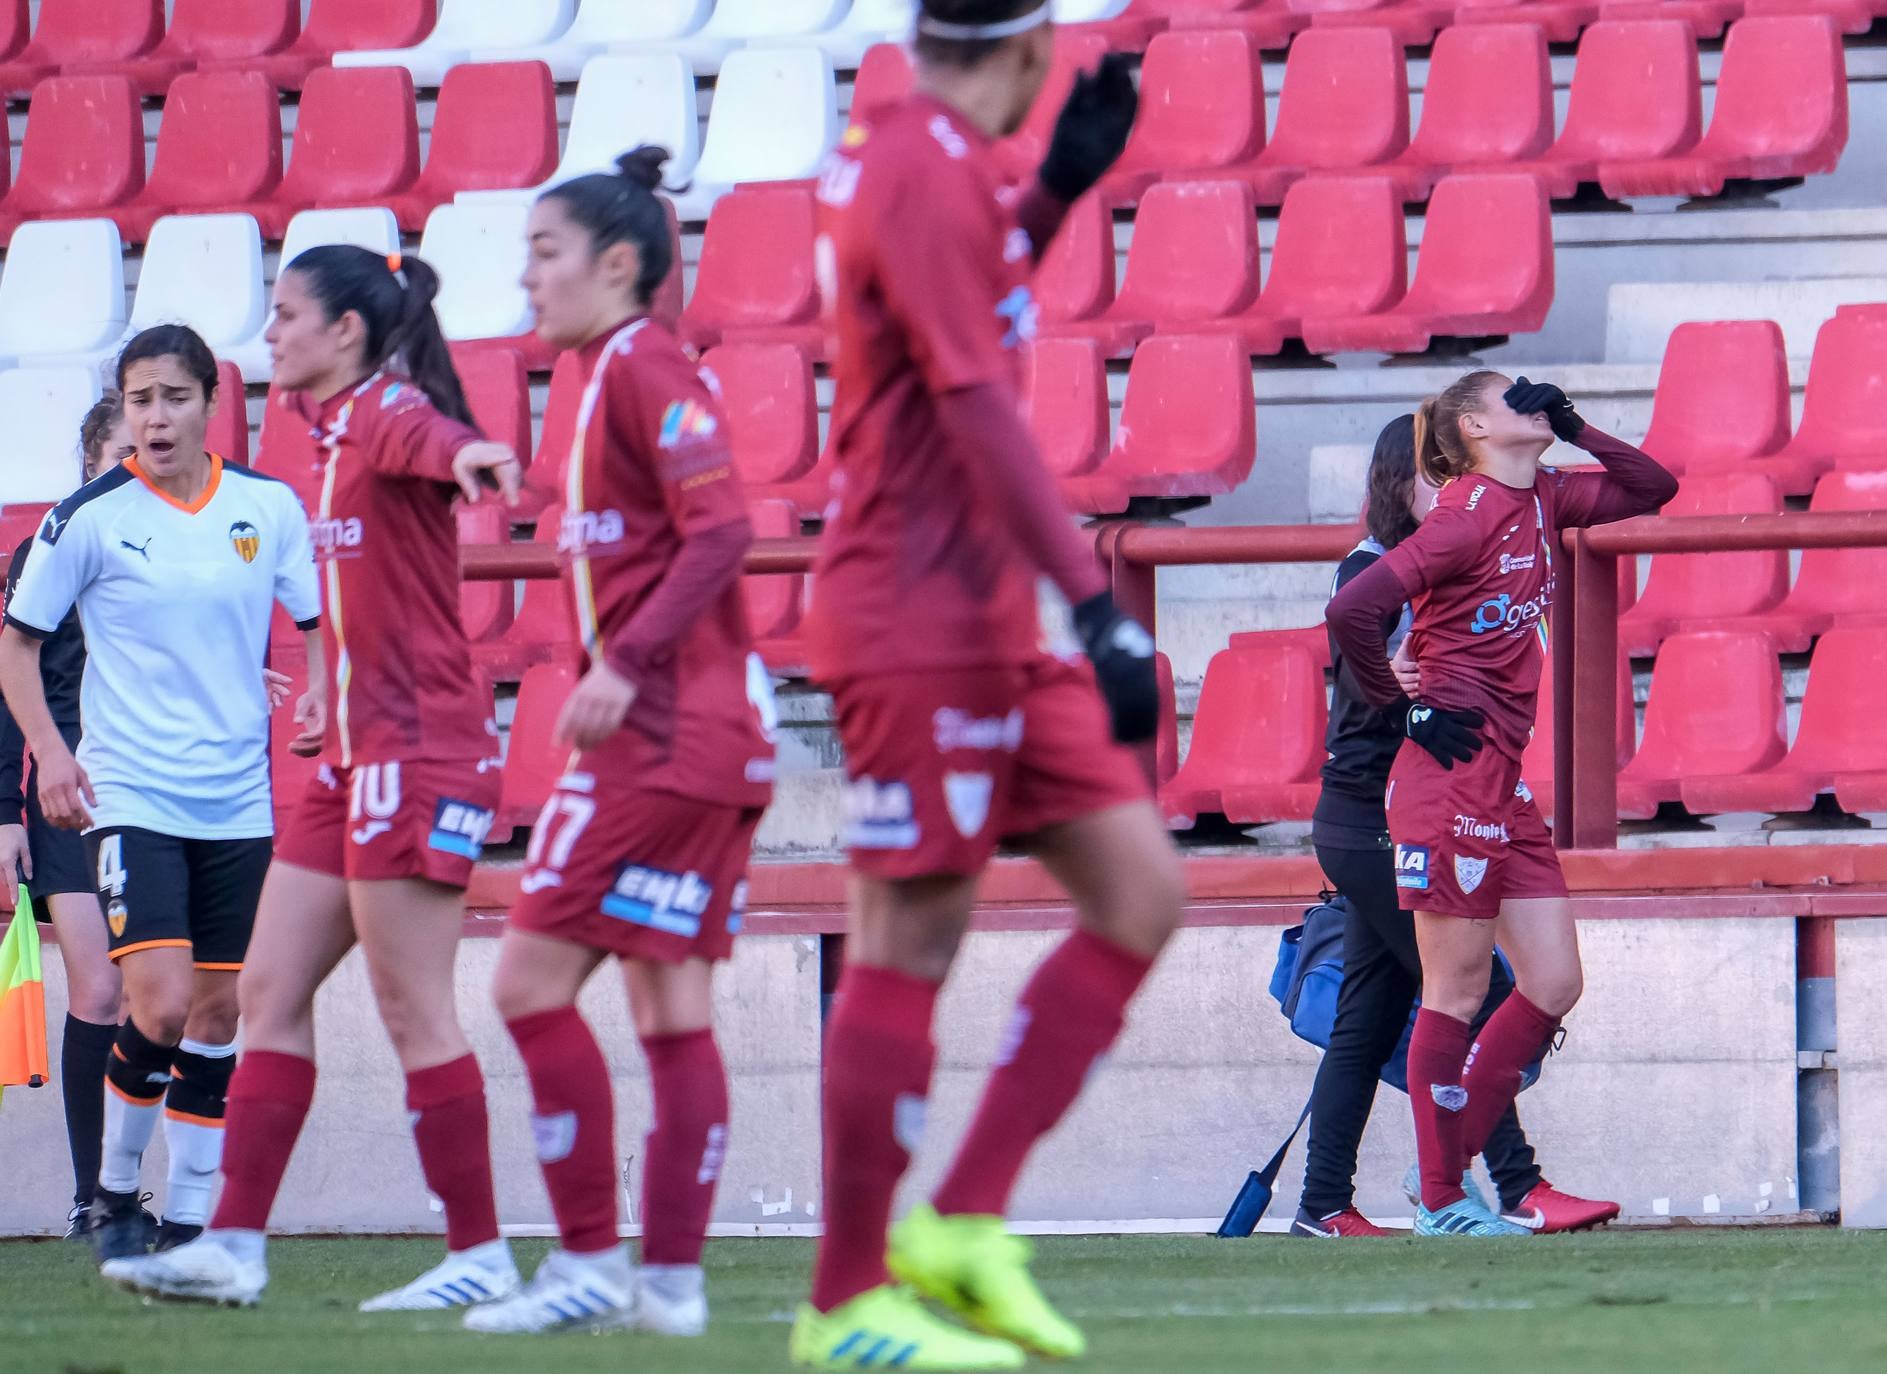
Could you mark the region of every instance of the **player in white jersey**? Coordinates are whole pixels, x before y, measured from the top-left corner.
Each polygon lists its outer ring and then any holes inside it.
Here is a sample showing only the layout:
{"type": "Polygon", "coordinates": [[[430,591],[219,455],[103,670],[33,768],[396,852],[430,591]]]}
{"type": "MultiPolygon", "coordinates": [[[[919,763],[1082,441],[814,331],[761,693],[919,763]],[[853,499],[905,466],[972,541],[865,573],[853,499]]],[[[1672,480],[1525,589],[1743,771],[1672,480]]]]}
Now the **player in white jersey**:
{"type": "MultiPolygon", "coordinates": [[[[0,648],[0,685],[38,762],[40,801],[50,823],[84,830],[114,959],[124,975],[127,1013],[110,1055],[103,1163],[93,1211],[100,1260],[144,1251],[139,1166],[162,1110],[171,1161],[158,1246],[178,1245],[201,1231],[221,1156],[224,1101],[234,1061],[237,981],[270,855],[273,823],[268,745],[270,702],[263,671],[274,605],[279,602],[308,637],[312,683],[325,684],[318,625],[320,603],[307,518],[290,488],[204,451],[206,425],[218,402],[216,360],[200,337],[184,326],[159,326],[133,338],[116,368],[138,456],[87,485],[48,514],[7,612],[0,648]],[[76,605],[90,652],[80,691],[84,731],[76,759],[53,723],[38,676],[40,645],[76,605]]],[[[295,709],[304,748],[325,732],[325,690],[317,685],[295,709]]]]}

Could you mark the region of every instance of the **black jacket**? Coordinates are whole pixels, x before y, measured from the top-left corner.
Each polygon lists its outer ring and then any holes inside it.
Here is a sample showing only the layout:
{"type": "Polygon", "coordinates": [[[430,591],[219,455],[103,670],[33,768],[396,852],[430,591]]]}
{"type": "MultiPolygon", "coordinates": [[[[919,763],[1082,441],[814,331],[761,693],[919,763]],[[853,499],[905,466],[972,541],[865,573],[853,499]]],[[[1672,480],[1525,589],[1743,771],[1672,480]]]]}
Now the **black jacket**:
{"type": "MultiPolygon", "coordinates": [[[[1389,773],[1404,736],[1363,698],[1332,636],[1331,649],[1335,680],[1326,739],[1329,757],[1321,770],[1323,785],[1314,815],[1313,826],[1334,826],[1381,833],[1387,830],[1385,796],[1389,773]]],[[[1332,595],[1376,562],[1385,550],[1373,540],[1366,540],[1339,564],[1332,595]]],[[[1386,620],[1383,627],[1384,657],[1391,655],[1407,630],[1409,617],[1406,606],[1396,618],[1386,620]]]]}
{"type": "MultiPolygon", "coordinates": [[[[86,649],[77,611],[70,611],[53,636],[43,642],[41,650],[42,683],[51,715],[58,726],[76,730],[80,721],[80,685],[86,661],[86,649]]],[[[23,823],[25,738],[4,699],[0,697],[0,825],[23,823]]],[[[34,541],[29,538],[13,553],[5,583],[5,603],[10,603],[34,541]]]]}

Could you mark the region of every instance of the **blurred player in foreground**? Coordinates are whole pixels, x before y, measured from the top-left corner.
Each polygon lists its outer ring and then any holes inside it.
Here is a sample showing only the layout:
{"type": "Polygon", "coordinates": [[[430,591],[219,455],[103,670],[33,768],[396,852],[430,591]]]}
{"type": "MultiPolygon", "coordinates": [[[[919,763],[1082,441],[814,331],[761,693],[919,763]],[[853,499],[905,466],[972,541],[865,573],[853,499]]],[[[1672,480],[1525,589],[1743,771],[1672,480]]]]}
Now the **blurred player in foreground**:
{"type": "Polygon", "coordinates": [[[1441,492],[1421,527],[1335,594],[1327,610],[1327,623],[1362,695],[1406,736],[1390,774],[1387,814],[1400,905],[1414,914],[1424,999],[1409,1046],[1408,1075],[1421,1178],[1415,1230],[1422,1235],[1498,1235],[1507,1224],[1462,1188],[1463,1171],[1512,1104],[1525,1066],[1539,1056],[1583,991],[1577,934],[1557,853],[1519,767],[1534,723],[1538,685],[1547,655],[1559,531],[1654,512],[1675,494],[1675,479],[1644,453],[1587,425],[1559,387],[1478,370],[1421,404],[1413,436],[1419,470],[1441,492]],[[1403,695],[1383,653],[1381,627],[1406,601],[1414,606],[1413,635],[1422,696],[1403,695]],[[1497,932],[1518,984],[1477,1034],[1469,1026],[1488,991],[1490,959],[1497,932]],[[1539,465],[1556,436],[1599,458],[1603,472],[1562,472],[1539,465]]]}
{"type": "Polygon", "coordinates": [[[668,1336],[701,1335],[708,1317],[700,1255],[729,1135],[728,1082],[713,1030],[713,965],[729,957],[742,915],[751,840],[772,790],[774,713],[770,679],[753,650],[739,580],[752,532],[718,398],[671,332],[647,315],[652,294],[674,266],[665,211],[655,194],[667,152],[644,147],[620,159],[617,173],[580,176],[540,196],[528,219],[527,287],[543,340],[575,351],[587,375],[574,450],[567,463],[560,540],[588,669],[563,708],[554,736],[571,760],[534,826],[520,897],[503,937],[493,996],[522,1057],[535,1101],[532,1125],[561,1240],[523,1293],[466,1315],[469,1330],[518,1333],[633,1325],[668,1336]],[[651,1079],[653,1118],[643,1151],[641,1268],[633,1269],[618,1236],[618,1171],[609,1065],[575,1003],[586,980],[609,958],[618,963],[651,1079]]]}
{"type": "Polygon", "coordinates": [[[274,832],[267,737],[271,690],[263,675],[273,608],[278,601],[317,647],[319,604],[306,515],[289,487],[205,451],[206,426],[218,402],[216,361],[201,338],[185,326],[144,330],[125,346],[115,371],[138,454],[57,506],[42,525],[0,635],[0,686],[36,757],[41,808],[52,825],[83,829],[113,958],[123,974],[127,1015],[114,1041],[93,1232],[101,1262],[144,1253],[148,1243],[138,1188],[141,1161],[162,1113],[169,1150],[168,1185],[156,1245],[170,1249],[201,1232],[223,1149],[225,1100],[235,1055],[237,973],[243,965],[274,832]],[[76,604],[89,651],[80,689],[84,732],[75,757],[49,711],[39,672],[42,648],[76,604]]]}
{"type": "Polygon", "coordinates": [[[433,307],[439,279],[427,264],[334,244],[301,253],[277,279],[269,337],[278,387],[297,393],[324,466],[314,552],[321,573],[324,653],[314,655],[295,753],[323,758],[276,848],[241,989],[246,1049],[231,1089],[225,1185],[209,1232],[176,1251],[107,1264],[106,1278],[153,1297],[252,1305],[267,1283],[264,1228],[315,1090],[315,992],[358,941],[380,1013],[406,1076],[406,1102],[427,1188],[445,1204],[447,1259],[408,1285],[362,1303],[362,1311],[456,1308],[509,1295],[519,1278],[495,1217],[483,1077],[455,1013],[453,972],[466,886],[492,820],[498,791],[495,727],[462,630],[455,497],[478,501],[488,485],[515,500],[521,468],[508,446],[484,441],[474,426],[433,307]]]}
{"type": "Polygon", "coordinates": [[[1028,1243],[1007,1233],[1002,1216],[1030,1150],[1071,1107],[1177,922],[1183,893],[1178,860],[1136,758],[1118,745],[1152,736],[1159,707],[1151,637],[1114,606],[1091,548],[1078,534],[1018,414],[1018,350],[1034,333],[1029,277],[1071,202],[1091,188],[1121,153],[1137,101],[1123,58],[1077,79],[1040,170],[1020,189],[1003,185],[992,143],[1020,127],[1048,73],[1054,40],[1048,0],[925,0],[916,23],[917,93],[855,123],[821,172],[818,260],[839,343],[832,428],[841,476],[817,569],[808,636],[816,677],[831,689],[845,758],[852,902],[845,968],[828,1024],[823,1102],[825,1223],[810,1296],[791,1332],[791,1358],[814,1368],[1013,1369],[1030,1349],[1055,1358],[1082,1354],[1083,1335],[1050,1307],[1028,1272],[1028,1243]],[[1034,855],[1074,897],[1079,926],[1037,969],[1024,989],[979,1109],[935,1198],[887,1233],[893,1194],[921,1135],[934,1057],[932,1011],[970,921],[978,877],[1005,838],[1034,855]],[[1044,653],[1036,612],[1036,579],[1046,573],[1067,598],[1091,667],[1044,653]],[[944,1303],[986,1334],[970,1334],[933,1316],[916,1295],[944,1303]]]}

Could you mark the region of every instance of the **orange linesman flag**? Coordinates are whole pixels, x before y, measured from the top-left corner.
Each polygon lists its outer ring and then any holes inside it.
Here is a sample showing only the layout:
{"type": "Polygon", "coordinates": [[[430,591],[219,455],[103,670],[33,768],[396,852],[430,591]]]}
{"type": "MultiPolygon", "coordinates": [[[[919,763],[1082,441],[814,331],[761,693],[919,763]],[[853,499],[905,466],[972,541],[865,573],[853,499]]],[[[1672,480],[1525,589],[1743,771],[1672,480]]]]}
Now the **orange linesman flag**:
{"type": "Polygon", "coordinates": [[[0,1085],[44,1086],[48,1079],[48,1048],[39,938],[28,892],[22,883],[17,906],[4,940],[0,940],[0,1085]]]}

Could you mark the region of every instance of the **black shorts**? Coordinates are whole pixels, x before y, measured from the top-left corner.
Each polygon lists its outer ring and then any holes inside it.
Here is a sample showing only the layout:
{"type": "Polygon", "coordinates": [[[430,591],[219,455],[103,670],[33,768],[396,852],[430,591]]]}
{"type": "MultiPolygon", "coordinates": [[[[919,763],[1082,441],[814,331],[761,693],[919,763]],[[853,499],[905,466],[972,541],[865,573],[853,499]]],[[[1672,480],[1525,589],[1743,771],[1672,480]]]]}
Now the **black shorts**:
{"type": "MultiPolygon", "coordinates": [[[[90,862],[83,837],[79,831],[57,827],[46,820],[40,805],[36,759],[28,771],[25,799],[27,837],[33,872],[28,886],[36,898],[62,894],[93,893],[95,889],[90,862]]],[[[76,750],[80,733],[76,726],[61,726],[67,747],[76,750]]],[[[50,919],[49,907],[36,906],[36,914],[42,922],[50,919]]]]}
{"type": "Polygon", "coordinates": [[[189,948],[197,968],[236,970],[244,960],[272,850],[272,838],[189,840],[136,827],[104,827],[85,835],[97,893],[106,917],[112,960],[141,949],[171,947],[189,948]]]}

